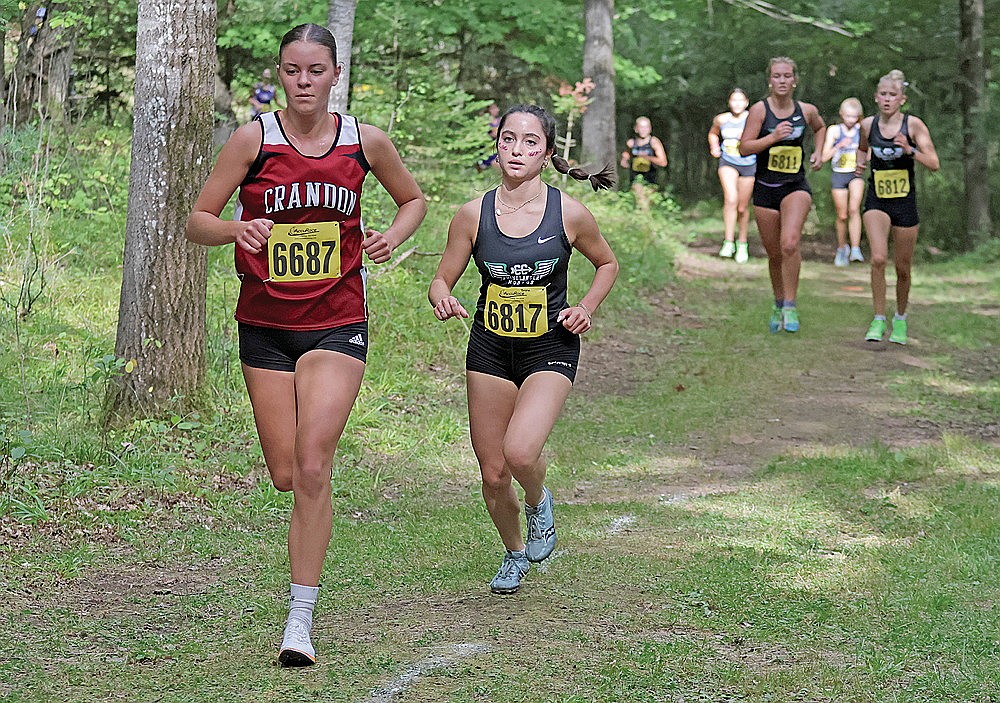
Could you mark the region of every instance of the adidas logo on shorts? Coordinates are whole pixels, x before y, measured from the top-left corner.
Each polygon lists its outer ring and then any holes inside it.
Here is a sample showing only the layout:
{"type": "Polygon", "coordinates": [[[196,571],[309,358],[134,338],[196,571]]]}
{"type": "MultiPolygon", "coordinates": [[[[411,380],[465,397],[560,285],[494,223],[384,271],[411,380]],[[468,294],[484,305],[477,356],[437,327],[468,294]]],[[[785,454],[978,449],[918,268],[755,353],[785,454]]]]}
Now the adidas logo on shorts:
{"type": "Polygon", "coordinates": [[[364,337],[360,332],[353,337],[348,340],[348,343],[364,347],[366,345],[364,337]]]}

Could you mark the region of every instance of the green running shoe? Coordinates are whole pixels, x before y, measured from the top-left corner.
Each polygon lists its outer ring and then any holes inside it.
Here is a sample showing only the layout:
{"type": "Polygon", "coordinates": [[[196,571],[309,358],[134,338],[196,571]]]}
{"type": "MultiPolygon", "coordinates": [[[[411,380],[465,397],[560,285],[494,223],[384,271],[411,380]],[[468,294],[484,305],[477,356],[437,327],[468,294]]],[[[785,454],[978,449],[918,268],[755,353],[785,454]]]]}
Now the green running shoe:
{"type": "Polygon", "coordinates": [[[864,338],[867,341],[881,342],[882,340],[887,328],[887,322],[883,319],[873,319],[864,338]]]}
{"type": "Polygon", "coordinates": [[[772,310],[769,323],[769,329],[772,334],[776,333],[781,330],[783,321],[782,308],[775,305],[772,310]]]}
{"type": "Polygon", "coordinates": [[[892,331],[889,340],[892,343],[903,345],[907,345],[907,321],[904,319],[893,319],[892,326],[892,331]]]}
{"type": "Polygon", "coordinates": [[[799,331],[800,326],[797,308],[793,307],[785,307],[782,309],[783,323],[783,327],[786,332],[793,333],[799,331]]]}
{"type": "Polygon", "coordinates": [[[527,574],[530,568],[530,563],[527,558],[524,551],[506,551],[501,566],[496,575],[490,582],[490,588],[493,593],[502,594],[513,594],[519,590],[522,578],[527,574]]]}

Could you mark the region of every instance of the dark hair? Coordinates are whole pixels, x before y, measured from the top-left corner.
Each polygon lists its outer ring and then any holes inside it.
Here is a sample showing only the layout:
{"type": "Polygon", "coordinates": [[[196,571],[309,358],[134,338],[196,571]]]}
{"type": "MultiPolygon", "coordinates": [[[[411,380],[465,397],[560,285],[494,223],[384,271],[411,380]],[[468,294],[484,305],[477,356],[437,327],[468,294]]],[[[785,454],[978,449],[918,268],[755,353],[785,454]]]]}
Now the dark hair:
{"type": "Polygon", "coordinates": [[[337,48],[336,41],[331,32],[326,28],[313,23],[306,23],[297,26],[287,32],[282,38],[279,47],[279,61],[285,47],[289,44],[299,41],[321,44],[329,49],[331,54],[333,65],[337,66],[337,48]]]}
{"type": "Polygon", "coordinates": [[[517,113],[524,113],[532,115],[539,119],[544,135],[546,152],[550,154],[553,166],[561,173],[569,175],[577,180],[589,180],[594,190],[609,189],[615,185],[614,168],[611,164],[606,165],[601,171],[593,174],[579,168],[571,168],[569,163],[562,157],[555,154],[556,132],[556,125],[555,118],[548,112],[539,106],[531,104],[522,104],[509,107],[500,118],[497,130],[497,145],[499,141],[499,137],[508,116],[517,113]]]}

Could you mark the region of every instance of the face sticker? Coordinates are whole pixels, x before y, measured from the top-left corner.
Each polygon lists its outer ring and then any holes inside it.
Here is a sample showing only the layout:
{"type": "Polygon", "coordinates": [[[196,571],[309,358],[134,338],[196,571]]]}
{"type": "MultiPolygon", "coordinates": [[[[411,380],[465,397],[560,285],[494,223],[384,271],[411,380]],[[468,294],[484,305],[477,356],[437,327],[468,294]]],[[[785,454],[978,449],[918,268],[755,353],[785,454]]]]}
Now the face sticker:
{"type": "Polygon", "coordinates": [[[536,150],[538,151],[529,152],[528,151],[527,156],[531,157],[535,157],[541,154],[543,152],[540,150],[536,150]]]}

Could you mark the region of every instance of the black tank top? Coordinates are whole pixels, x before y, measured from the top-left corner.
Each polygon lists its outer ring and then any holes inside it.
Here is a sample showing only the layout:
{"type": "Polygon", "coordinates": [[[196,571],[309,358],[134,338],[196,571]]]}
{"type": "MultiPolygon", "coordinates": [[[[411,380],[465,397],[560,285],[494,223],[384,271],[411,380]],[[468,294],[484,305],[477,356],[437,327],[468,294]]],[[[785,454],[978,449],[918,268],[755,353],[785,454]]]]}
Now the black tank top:
{"type": "MultiPolygon", "coordinates": [[[[872,122],[869,138],[871,153],[871,173],[869,177],[869,184],[875,196],[881,199],[895,199],[909,196],[915,197],[916,186],[914,178],[915,161],[912,155],[907,155],[903,147],[897,145],[894,141],[883,136],[879,128],[879,118],[877,114],[872,122]]],[[[909,114],[904,114],[899,133],[904,135],[912,148],[916,146],[909,134],[908,123],[909,114]]]]}
{"type": "Polygon", "coordinates": [[[766,185],[777,185],[805,180],[803,143],[806,124],[801,105],[798,101],[794,101],[794,111],[789,117],[777,118],[772,111],[767,99],[763,99],[766,114],[757,138],[771,134],[780,122],[789,121],[792,125],[792,133],[788,138],[772,145],[766,150],[757,155],[756,166],[756,180],[766,185]]]}
{"type": "Polygon", "coordinates": [[[537,337],[558,326],[557,318],[560,311],[566,307],[567,293],[567,271],[572,248],[565,232],[562,215],[561,191],[545,184],[547,192],[543,217],[537,228],[525,237],[510,237],[499,230],[495,213],[496,189],[483,196],[477,235],[472,254],[482,280],[474,322],[503,337],[522,338],[537,337]]]}
{"type": "Polygon", "coordinates": [[[652,165],[650,158],[655,156],[655,150],[651,143],[652,137],[648,137],[644,144],[639,144],[637,139],[633,139],[632,146],[630,150],[632,157],[630,164],[630,170],[635,173],[639,173],[648,174],[648,178],[655,180],[657,168],[653,163],[652,165]]]}

